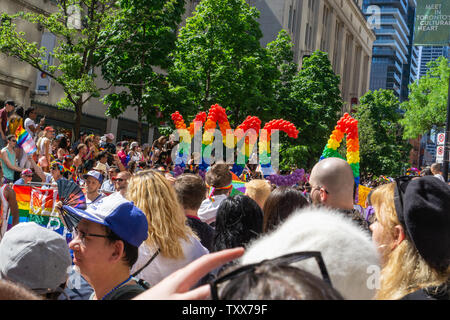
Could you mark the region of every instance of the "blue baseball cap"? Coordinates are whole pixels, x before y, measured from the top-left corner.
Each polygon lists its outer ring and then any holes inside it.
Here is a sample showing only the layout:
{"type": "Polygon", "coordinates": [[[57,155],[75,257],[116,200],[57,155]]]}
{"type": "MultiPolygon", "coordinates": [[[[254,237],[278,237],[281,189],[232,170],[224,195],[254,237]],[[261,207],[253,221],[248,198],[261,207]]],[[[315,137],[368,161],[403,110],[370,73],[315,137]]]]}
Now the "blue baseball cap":
{"type": "Polygon", "coordinates": [[[145,214],[131,202],[127,200],[118,192],[116,192],[109,196],[102,198],[98,202],[90,204],[86,210],[82,210],[67,206],[63,206],[63,208],[72,214],[82,219],[84,219],[106,226],[112,230],[119,238],[136,247],[138,247],[148,238],[148,223],[145,214]]]}
{"type": "Polygon", "coordinates": [[[88,174],[83,175],[83,179],[88,179],[86,178],[90,176],[92,177],[99,181],[100,184],[102,184],[103,180],[103,175],[99,172],[95,170],[92,170],[87,173],[88,174]]]}

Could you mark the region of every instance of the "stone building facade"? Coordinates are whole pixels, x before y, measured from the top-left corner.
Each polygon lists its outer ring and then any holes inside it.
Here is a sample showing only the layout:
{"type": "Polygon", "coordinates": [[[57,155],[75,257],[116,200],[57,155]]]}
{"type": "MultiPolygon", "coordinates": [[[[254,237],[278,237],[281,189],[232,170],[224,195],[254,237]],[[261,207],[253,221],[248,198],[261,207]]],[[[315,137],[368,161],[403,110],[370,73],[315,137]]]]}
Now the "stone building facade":
{"type": "Polygon", "coordinates": [[[368,91],[372,59],[372,51],[373,43],[376,39],[374,32],[370,28],[362,11],[362,0],[246,0],[249,4],[256,7],[261,13],[259,20],[264,36],[261,42],[264,46],[275,39],[280,29],[285,29],[290,35],[294,45],[294,60],[301,67],[304,56],[308,56],[318,49],[328,53],[334,72],[341,77],[341,88],[342,98],[346,103],[345,110],[350,112],[352,104],[358,104],[359,98],[368,91]]]}

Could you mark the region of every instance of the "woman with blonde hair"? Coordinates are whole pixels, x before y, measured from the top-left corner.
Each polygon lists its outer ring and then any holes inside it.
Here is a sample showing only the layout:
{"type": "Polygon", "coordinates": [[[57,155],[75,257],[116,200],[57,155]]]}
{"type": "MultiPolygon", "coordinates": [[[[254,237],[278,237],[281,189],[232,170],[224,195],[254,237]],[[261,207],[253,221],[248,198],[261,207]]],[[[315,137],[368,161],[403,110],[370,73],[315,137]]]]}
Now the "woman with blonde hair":
{"type": "Polygon", "coordinates": [[[179,203],[174,189],[164,176],[153,170],[144,170],[136,173],[130,178],[126,197],[145,213],[148,221],[148,238],[139,248],[139,257],[131,272],[139,271],[137,277],[146,281],[151,285],[155,285],[171,273],[185,266],[205,254],[209,253],[207,249],[202,246],[198,238],[187,224],[185,215],[179,203]]]}
{"type": "Polygon", "coordinates": [[[370,200],[375,211],[375,222],[371,223],[372,238],[379,251],[382,266],[380,283],[380,287],[375,298],[382,300],[406,300],[449,299],[449,291],[448,284],[450,272],[450,217],[449,213],[450,203],[450,188],[444,183],[433,177],[424,177],[418,178],[405,177],[396,179],[396,182],[380,186],[373,191],[370,200]]]}

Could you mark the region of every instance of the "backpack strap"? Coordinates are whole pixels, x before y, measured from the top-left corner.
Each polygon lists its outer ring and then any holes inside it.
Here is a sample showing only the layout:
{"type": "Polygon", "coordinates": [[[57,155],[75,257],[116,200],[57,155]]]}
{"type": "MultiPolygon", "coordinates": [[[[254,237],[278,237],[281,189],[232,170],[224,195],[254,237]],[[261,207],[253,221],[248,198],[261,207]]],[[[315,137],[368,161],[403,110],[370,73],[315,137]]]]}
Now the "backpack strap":
{"type": "Polygon", "coordinates": [[[136,276],[144,269],[157,257],[160,252],[160,248],[158,248],[158,249],[149,260],[145,265],[138,270],[132,274],[132,277],[135,277],[136,276]]]}

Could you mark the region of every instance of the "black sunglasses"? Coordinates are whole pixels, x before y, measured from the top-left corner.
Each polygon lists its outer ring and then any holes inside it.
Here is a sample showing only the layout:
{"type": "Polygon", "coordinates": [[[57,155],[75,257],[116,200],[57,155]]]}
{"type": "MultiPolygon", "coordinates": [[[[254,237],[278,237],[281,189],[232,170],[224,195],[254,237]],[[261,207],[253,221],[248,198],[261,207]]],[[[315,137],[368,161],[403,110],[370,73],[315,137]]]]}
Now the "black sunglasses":
{"type": "Polygon", "coordinates": [[[228,273],[223,276],[218,278],[211,283],[210,284],[212,299],[215,300],[220,300],[218,294],[218,286],[222,283],[244,274],[249,272],[253,272],[256,268],[264,264],[287,265],[300,261],[314,257],[320,269],[323,280],[332,287],[332,284],[324,262],[321,253],[316,251],[308,251],[306,252],[299,252],[287,254],[273,259],[267,259],[262,261],[258,263],[246,265],[239,268],[228,273]]]}

